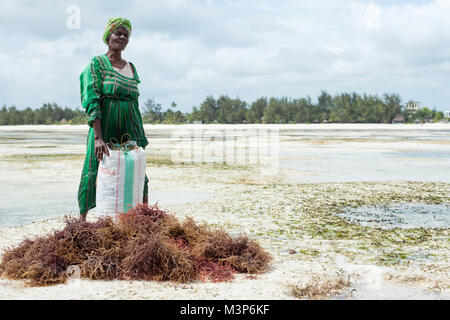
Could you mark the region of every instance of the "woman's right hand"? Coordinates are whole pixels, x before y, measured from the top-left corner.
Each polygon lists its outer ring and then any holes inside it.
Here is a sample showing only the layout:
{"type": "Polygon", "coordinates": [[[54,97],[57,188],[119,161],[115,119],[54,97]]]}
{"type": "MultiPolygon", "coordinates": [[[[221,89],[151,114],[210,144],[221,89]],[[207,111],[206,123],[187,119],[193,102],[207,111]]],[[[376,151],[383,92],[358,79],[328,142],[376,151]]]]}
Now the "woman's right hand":
{"type": "Polygon", "coordinates": [[[95,146],[94,144],[95,150],[95,154],[96,158],[100,161],[103,159],[103,155],[106,154],[107,156],[111,155],[109,154],[109,150],[106,144],[102,138],[101,137],[97,138],[96,136],[95,141],[95,146]]]}

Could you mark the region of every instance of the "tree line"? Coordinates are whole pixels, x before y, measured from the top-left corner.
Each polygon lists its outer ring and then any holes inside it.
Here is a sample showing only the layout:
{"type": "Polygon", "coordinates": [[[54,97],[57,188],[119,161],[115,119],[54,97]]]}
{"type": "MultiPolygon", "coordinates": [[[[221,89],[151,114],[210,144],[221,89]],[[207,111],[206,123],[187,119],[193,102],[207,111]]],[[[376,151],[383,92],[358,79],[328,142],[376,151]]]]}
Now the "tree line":
{"type": "Polygon", "coordinates": [[[397,115],[402,115],[407,123],[417,121],[423,122],[425,121],[434,122],[444,119],[444,114],[440,111],[432,110],[426,107],[414,112],[408,111],[402,103],[399,94],[385,94],[381,96],[355,93],[346,93],[331,95],[323,90],[318,97],[317,102],[313,102],[310,97],[293,99],[287,97],[277,98],[261,97],[250,104],[238,98],[231,98],[225,94],[216,99],[210,95],[198,106],[194,106],[191,113],[184,113],[174,110],[176,106],[174,102],[166,111],[162,111],[162,106],[153,99],[148,99],[143,110],[143,123],[191,123],[198,120],[204,123],[219,123],[223,124],[246,123],[274,123],[278,124],[293,123],[320,123],[324,122],[347,123],[391,123],[397,115]]]}
{"type": "MultiPolygon", "coordinates": [[[[291,123],[391,123],[397,115],[402,115],[406,122],[434,122],[442,120],[444,116],[442,112],[425,108],[413,112],[405,108],[398,94],[385,94],[381,96],[355,93],[341,93],[333,96],[323,90],[314,103],[310,97],[294,99],[286,97],[276,98],[261,97],[251,103],[224,95],[220,95],[217,99],[210,95],[199,105],[193,107],[191,112],[184,113],[177,109],[177,105],[174,101],[165,111],[154,99],[149,99],[143,104],[142,117],[144,123],[180,124],[193,122],[230,124],[241,123],[274,123],[278,124],[291,123]]],[[[28,107],[24,110],[19,110],[14,106],[9,107],[3,106],[0,112],[0,125],[39,124],[57,124],[61,123],[74,124],[82,124],[87,122],[87,117],[83,109],[62,108],[55,103],[45,103],[42,107],[34,110],[28,107]]]]}
{"type": "Polygon", "coordinates": [[[87,122],[87,117],[84,111],[78,108],[74,110],[68,107],[63,108],[54,103],[44,103],[42,107],[33,110],[29,107],[23,110],[18,110],[15,106],[7,107],[4,105],[0,112],[0,125],[29,125],[52,124],[66,123],[69,124],[83,124],[87,122]]]}

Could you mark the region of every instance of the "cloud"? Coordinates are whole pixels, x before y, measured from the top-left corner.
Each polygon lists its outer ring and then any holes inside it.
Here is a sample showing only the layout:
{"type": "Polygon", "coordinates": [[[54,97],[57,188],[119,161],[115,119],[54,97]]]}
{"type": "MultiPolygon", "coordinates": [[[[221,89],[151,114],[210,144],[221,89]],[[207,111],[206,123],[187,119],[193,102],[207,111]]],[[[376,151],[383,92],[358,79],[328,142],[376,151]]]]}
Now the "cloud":
{"type": "Polygon", "coordinates": [[[92,56],[107,52],[101,38],[105,22],[110,16],[126,16],[133,23],[133,32],[123,58],[135,62],[141,81],[141,102],[151,96],[166,107],[174,100],[183,111],[190,111],[193,105],[197,105],[208,95],[228,94],[233,97],[237,96],[250,102],[261,96],[317,96],[323,88],[332,93],[352,91],[380,94],[387,92],[399,92],[405,100],[413,99],[422,101],[426,105],[446,108],[450,93],[446,86],[449,80],[450,50],[447,44],[450,40],[450,0],[420,1],[400,1],[396,6],[385,0],[343,2],[338,0],[308,1],[287,0],[282,2],[265,0],[217,1],[184,0],[154,1],[133,0],[124,5],[122,1],[95,2],[83,1],[20,1],[2,0],[0,4],[0,33],[8,35],[0,52],[0,58],[7,63],[0,64],[0,103],[37,107],[48,101],[55,101],[63,105],[79,106],[79,75],[92,56]],[[78,5],[81,12],[81,29],[67,29],[68,5],[78,5]]]}

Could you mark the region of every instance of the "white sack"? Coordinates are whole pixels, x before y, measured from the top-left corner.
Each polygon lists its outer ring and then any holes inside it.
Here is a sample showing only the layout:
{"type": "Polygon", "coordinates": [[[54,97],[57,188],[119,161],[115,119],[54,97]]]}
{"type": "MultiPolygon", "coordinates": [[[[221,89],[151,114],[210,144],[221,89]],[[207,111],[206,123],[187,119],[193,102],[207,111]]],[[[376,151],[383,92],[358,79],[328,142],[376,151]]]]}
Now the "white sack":
{"type": "Polygon", "coordinates": [[[126,152],[122,150],[109,150],[110,156],[105,155],[99,165],[97,178],[96,197],[96,213],[99,215],[107,215],[115,219],[119,213],[126,212],[138,204],[143,202],[143,194],[145,178],[146,160],[145,151],[141,147],[126,152]]]}

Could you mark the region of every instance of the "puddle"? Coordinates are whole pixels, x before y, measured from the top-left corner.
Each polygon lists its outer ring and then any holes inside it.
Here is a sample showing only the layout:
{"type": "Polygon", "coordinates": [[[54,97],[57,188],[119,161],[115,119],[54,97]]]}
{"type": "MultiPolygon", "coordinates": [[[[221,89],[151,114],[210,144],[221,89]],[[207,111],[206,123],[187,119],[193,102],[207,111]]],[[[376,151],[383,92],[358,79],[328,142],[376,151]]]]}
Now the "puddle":
{"type": "Polygon", "coordinates": [[[363,226],[375,227],[384,229],[401,228],[450,228],[450,204],[435,204],[413,203],[396,203],[396,204],[369,206],[363,206],[355,208],[350,208],[343,212],[336,215],[345,219],[353,223],[357,223],[363,226]]]}

